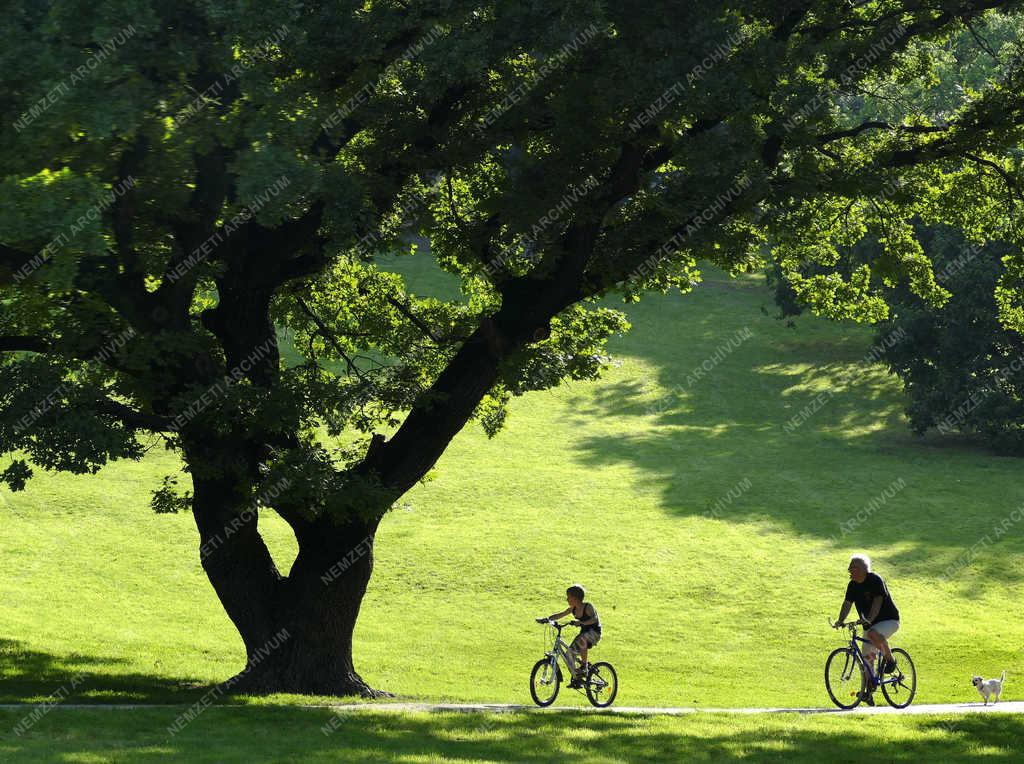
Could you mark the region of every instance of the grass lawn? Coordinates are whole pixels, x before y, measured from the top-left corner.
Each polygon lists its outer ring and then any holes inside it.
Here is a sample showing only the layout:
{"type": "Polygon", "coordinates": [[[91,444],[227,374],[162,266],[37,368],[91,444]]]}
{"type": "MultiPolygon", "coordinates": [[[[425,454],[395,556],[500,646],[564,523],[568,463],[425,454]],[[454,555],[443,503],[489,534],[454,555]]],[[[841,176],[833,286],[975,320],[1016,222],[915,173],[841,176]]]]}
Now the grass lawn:
{"type": "MultiPolygon", "coordinates": [[[[72,711],[55,709],[23,735],[0,734],[0,758],[7,762],[54,760],[74,763],[160,761],[219,762],[279,761],[298,762],[374,761],[379,762],[528,762],[583,761],[593,764],[617,762],[708,761],[737,758],[752,762],[818,762],[1021,761],[1017,743],[1024,735],[1024,719],[1007,715],[960,717],[854,717],[774,715],[759,716],[707,714],[682,717],[651,717],[535,713],[481,714],[350,714],[332,725],[333,713],[324,709],[269,708],[251,709],[213,707],[171,738],[165,732],[175,713],[169,709],[72,711]]],[[[16,713],[0,711],[0,729],[8,730],[20,720],[16,713]]]]}
{"type": "MultiPolygon", "coordinates": [[[[961,439],[912,437],[905,428],[899,384],[877,365],[862,364],[871,331],[803,317],[792,328],[777,319],[763,279],[712,276],[690,296],[655,296],[627,310],[635,329],[612,345],[618,364],[597,384],[572,384],[514,401],[507,429],[491,442],[477,426],[460,434],[439,465],[435,480],[417,487],[384,521],[378,540],[376,566],[357,632],[356,666],[371,683],[409,699],[528,702],[528,671],[543,649],[541,629],[531,618],[563,608],[566,584],[583,581],[604,621],[606,636],[593,655],[619,669],[619,705],[701,706],[828,705],[821,677],[826,654],[840,639],[824,622],[839,610],[850,551],[867,549],[890,586],[905,623],[895,640],[917,659],[920,703],[976,699],[969,675],[1009,673],[1005,699],[1024,698],[1024,619],[1017,617],[1024,592],[1024,524],[1010,524],[995,538],[993,529],[1024,501],[1020,460],[997,457],[961,439]],[[821,408],[789,433],[783,425],[823,392],[821,408]],[[967,551],[988,536],[984,555],[967,551]],[[889,487],[892,498],[870,504],[889,487]]],[[[21,494],[0,493],[0,702],[36,702],[81,675],[71,695],[82,701],[192,702],[202,691],[193,687],[226,678],[243,666],[241,643],[199,568],[197,534],[190,515],[156,516],[147,508],[150,493],[179,463],[157,445],[142,463],[113,465],[93,478],[43,474],[21,494]]],[[[838,751],[862,758],[887,721],[818,720],[590,720],[568,738],[530,717],[540,730],[539,756],[584,744],[600,730],[692,748],[695,756],[746,745],[763,753],[810,752],[839,729],[858,729],[838,751]],[[780,730],[778,739],[758,735],[759,724],[780,730]]],[[[390,734],[385,721],[359,721],[363,741],[412,760],[425,760],[474,721],[455,716],[436,727],[432,744],[416,738],[433,725],[414,717],[390,734]]],[[[944,740],[962,753],[1020,727],[1008,719],[963,722],[985,730],[979,742],[962,732],[946,734],[926,720],[909,721],[896,731],[926,748],[944,740]]],[[[83,724],[116,717],[53,712],[39,730],[53,730],[63,751],[87,751],[122,740],[118,722],[101,723],[104,735],[89,743],[83,724]]],[[[515,743],[520,717],[511,717],[475,744],[481,760],[515,743]]],[[[284,523],[269,515],[261,525],[282,568],[296,552],[284,523]]],[[[295,732],[318,722],[293,712],[251,709],[295,732]]],[[[408,263],[423,291],[442,287],[408,263]]],[[[208,713],[210,719],[239,719],[226,710],[208,713]]],[[[302,745],[312,749],[324,742],[316,733],[302,745]]]]}

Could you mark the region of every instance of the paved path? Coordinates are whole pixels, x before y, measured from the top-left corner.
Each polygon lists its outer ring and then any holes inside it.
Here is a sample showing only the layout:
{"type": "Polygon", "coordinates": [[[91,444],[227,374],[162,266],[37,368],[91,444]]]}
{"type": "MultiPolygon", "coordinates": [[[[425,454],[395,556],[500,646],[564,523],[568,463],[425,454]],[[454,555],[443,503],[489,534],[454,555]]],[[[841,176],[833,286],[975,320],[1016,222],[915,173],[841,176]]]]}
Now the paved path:
{"type": "MultiPolygon", "coordinates": [[[[645,707],[614,706],[607,709],[598,709],[588,706],[553,706],[544,710],[533,705],[497,704],[454,704],[403,702],[297,705],[290,707],[309,708],[330,708],[340,713],[357,712],[438,712],[499,713],[530,711],[540,713],[563,712],[611,713],[649,715],[682,715],[700,713],[725,713],[748,714],[782,713],[806,715],[811,714],[864,714],[869,715],[900,714],[924,715],[931,714],[1024,713],[1024,701],[1008,701],[986,706],[979,702],[956,704],[913,704],[905,709],[895,709],[886,705],[871,707],[862,705],[850,711],[843,711],[837,708],[783,708],[645,707]]],[[[119,710],[188,708],[190,704],[80,704],[66,703],[52,705],[52,709],[78,709],[119,710]]],[[[34,708],[35,704],[0,704],[0,710],[25,710],[34,708]]],[[[218,708],[253,708],[248,705],[219,705],[218,708]]]]}
{"type": "Polygon", "coordinates": [[[848,712],[837,708],[748,708],[642,707],[615,706],[605,709],[599,709],[588,706],[553,706],[545,710],[532,705],[492,704],[381,703],[371,704],[343,704],[328,706],[339,712],[362,711],[419,712],[490,712],[499,713],[519,711],[552,712],[584,712],[653,715],[681,715],[699,713],[727,713],[750,714],[776,713],[809,714],[957,714],[980,713],[1024,713],[1024,701],[1008,701],[986,706],[981,703],[912,705],[905,709],[896,709],[887,705],[871,707],[862,705],[848,712]]]}

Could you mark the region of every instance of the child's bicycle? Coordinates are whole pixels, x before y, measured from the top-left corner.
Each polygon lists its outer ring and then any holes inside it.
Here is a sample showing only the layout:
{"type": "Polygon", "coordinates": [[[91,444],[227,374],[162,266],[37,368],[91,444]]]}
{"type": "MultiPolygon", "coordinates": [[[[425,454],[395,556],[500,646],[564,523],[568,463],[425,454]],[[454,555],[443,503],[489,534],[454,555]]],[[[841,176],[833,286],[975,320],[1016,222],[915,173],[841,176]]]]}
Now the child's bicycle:
{"type": "MultiPolygon", "coordinates": [[[[574,657],[560,635],[562,631],[568,624],[547,620],[545,624],[553,629],[554,638],[550,648],[545,651],[545,657],[537,662],[532,669],[530,689],[533,700],[538,706],[545,707],[551,705],[557,697],[563,677],[558,661],[559,657],[564,662],[571,676],[574,672],[574,657]]],[[[590,663],[587,674],[582,680],[582,687],[573,689],[585,690],[589,702],[596,707],[603,708],[611,705],[617,695],[617,676],[612,665],[606,662],[590,663]]]]}
{"type": "MultiPolygon", "coordinates": [[[[857,634],[858,621],[837,625],[850,630],[850,646],[835,649],[827,658],[825,669],[825,685],[831,699],[840,709],[852,709],[861,702],[865,693],[879,687],[887,702],[895,708],[906,708],[912,701],[916,692],[916,670],[908,653],[900,648],[890,648],[896,664],[895,671],[883,676],[882,667],[885,658],[879,650],[874,667],[865,659],[857,642],[869,643],[869,640],[857,634]]],[[[838,626],[829,620],[830,626],[838,626]]]]}

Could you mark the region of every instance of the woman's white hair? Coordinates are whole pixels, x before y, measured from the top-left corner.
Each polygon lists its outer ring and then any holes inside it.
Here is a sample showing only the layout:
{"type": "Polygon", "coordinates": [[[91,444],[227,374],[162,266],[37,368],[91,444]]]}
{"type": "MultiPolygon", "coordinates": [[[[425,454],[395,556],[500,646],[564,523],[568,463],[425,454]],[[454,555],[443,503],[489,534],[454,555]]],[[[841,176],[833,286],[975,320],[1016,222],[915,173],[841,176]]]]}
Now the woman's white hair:
{"type": "Polygon", "coordinates": [[[855,561],[859,562],[863,564],[867,572],[871,572],[871,561],[869,557],[865,554],[855,554],[851,556],[850,561],[851,563],[855,561]]]}

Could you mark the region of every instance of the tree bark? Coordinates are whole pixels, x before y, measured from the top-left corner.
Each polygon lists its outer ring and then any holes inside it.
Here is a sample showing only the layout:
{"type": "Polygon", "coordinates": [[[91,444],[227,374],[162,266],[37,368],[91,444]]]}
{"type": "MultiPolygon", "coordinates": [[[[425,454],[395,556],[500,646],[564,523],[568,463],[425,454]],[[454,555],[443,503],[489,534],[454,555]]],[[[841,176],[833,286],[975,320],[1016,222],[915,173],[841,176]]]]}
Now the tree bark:
{"type": "Polygon", "coordinates": [[[354,669],[352,644],[354,628],[373,568],[373,529],[359,522],[340,527],[329,522],[321,522],[299,534],[299,552],[287,579],[282,580],[277,605],[271,619],[270,634],[265,630],[260,634],[267,640],[248,654],[248,664],[242,673],[225,683],[233,691],[262,694],[279,692],[321,695],[360,695],[366,697],[379,697],[388,694],[370,687],[354,669]]]}
{"type": "Polygon", "coordinates": [[[193,471],[193,510],[201,540],[200,561],[219,599],[242,638],[246,653],[246,664],[238,674],[219,685],[221,691],[260,694],[277,693],[379,696],[386,694],[371,688],[356,672],[353,662],[352,640],[355,624],[373,567],[373,538],[377,523],[354,521],[341,525],[328,521],[293,523],[300,550],[287,578],[280,574],[258,530],[258,512],[243,499],[244,478],[231,470],[242,460],[214,460],[207,446],[189,460],[206,466],[197,474],[193,471]]]}

